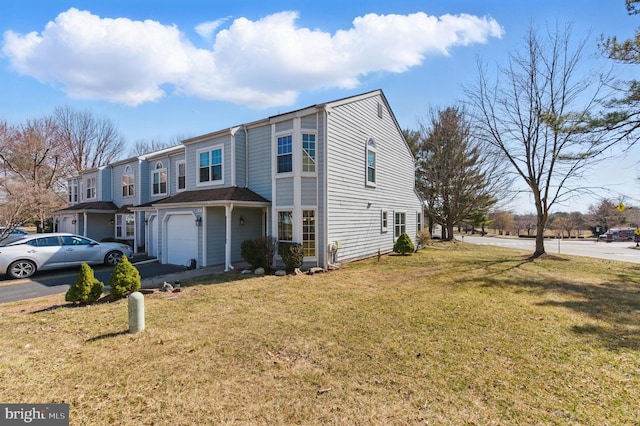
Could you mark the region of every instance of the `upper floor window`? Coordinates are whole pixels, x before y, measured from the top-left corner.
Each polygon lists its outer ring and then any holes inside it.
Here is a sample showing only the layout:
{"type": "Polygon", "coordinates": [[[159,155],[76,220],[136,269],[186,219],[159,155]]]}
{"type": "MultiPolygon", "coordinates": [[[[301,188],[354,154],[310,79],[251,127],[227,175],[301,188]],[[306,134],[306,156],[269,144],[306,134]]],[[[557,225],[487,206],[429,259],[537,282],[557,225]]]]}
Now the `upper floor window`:
{"type": "Polygon", "coordinates": [[[293,168],[292,157],[292,138],[291,134],[286,136],[278,137],[277,142],[277,172],[280,173],[292,172],[293,168]]]}
{"type": "Polygon", "coordinates": [[[167,173],[165,168],[162,162],[157,162],[154,169],[152,173],[152,195],[167,195],[167,173]]]}
{"type": "Polygon", "coordinates": [[[134,177],[131,166],[126,166],[124,173],[122,177],[122,197],[130,197],[134,196],[134,177]]]}
{"type": "Polygon", "coordinates": [[[177,172],[177,189],[178,191],[186,189],[186,165],[185,161],[180,161],[176,163],[177,169],[176,174],[177,172]]]}
{"type": "Polygon", "coordinates": [[[198,183],[221,183],[223,179],[223,146],[219,146],[212,149],[203,150],[198,152],[199,160],[199,174],[198,183]]]}
{"type": "Polygon", "coordinates": [[[377,152],[376,147],[375,141],[373,139],[369,139],[367,143],[366,156],[366,181],[367,185],[375,185],[376,183],[377,152]]]}
{"type": "Polygon", "coordinates": [[[302,133],[302,162],[303,172],[316,172],[316,135],[312,134],[302,133]]]}
{"type": "Polygon", "coordinates": [[[69,189],[69,202],[72,203],[77,203],[78,201],[78,197],[79,193],[78,189],[78,180],[76,179],[72,179],[69,189]]]}
{"type": "Polygon", "coordinates": [[[86,199],[92,199],[96,198],[96,179],[97,178],[93,177],[91,178],[87,178],[86,181],[86,199]]]}

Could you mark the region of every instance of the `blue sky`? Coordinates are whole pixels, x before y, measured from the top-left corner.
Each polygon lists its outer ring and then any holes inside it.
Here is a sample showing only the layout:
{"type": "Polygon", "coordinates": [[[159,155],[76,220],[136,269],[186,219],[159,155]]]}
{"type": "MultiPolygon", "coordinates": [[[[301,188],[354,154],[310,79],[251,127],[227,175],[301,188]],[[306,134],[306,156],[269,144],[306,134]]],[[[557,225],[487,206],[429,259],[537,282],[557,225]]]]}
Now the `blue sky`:
{"type": "MultiPolygon", "coordinates": [[[[402,128],[415,129],[431,108],[454,105],[463,97],[462,86],[474,82],[478,57],[490,66],[504,62],[509,51],[518,48],[527,26],[573,20],[576,37],[589,37],[597,61],[597,39],[601,34],[630,37],[640,19],[627,15],[623,0],[459,1],[340,1],[326,0],[321,2],[283,1],[53,0],[3,0],[0,4],[0,119],[16,124],[33,117],[52,113],[56,106],[72,106],[112,120],[129,143],[139,140],[168,140],[199,135],[298,108],[380,88],[385,93],[402,128]]],[[[608,188],[612,198],[640,206],[640,183],[636,180],[640,150],[635,150],[620,160],[602,162],[585,184],[608,188]]],[[[585,210],[595,199],[584,198],[558,208],[562,210],[585,210]]],[[[519,212],[533,212],[533,206],[525,196],[511,206],[519,212]]]]}

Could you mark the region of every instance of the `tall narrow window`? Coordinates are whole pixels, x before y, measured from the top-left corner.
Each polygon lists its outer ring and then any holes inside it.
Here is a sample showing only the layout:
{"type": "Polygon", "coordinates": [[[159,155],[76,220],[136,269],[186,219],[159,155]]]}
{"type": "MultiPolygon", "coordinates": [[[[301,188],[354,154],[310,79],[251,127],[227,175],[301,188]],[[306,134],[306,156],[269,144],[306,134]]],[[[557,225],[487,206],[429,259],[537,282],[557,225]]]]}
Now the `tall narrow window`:
{"type": "Polygon", "coordinates": [[[127,165],[125,169],[124,173],[122,177],[122,197],[130,197],[134,196],[134,177],[131,166],[127,165]]]}
{"type": "Polygon", "coordinates": [[[278,137],[277,142],[277,172],[280,173],[292,172],[293,169],[292,164],[292,135],[278,137]]]}
{"type": "Polygon", "coordinates": [[[88,199],[92,199],[96,198],[96,178],[94,177],[92,178],[87,178],[86,181],[86,198],[88,199]]]}
{"type": "Polygon", "coordinates": [[[293,238],[293,220],[291,211],[278,211],[278,235],[279,251],[281,248],[282,243],[292,242],[293,238]]]}
{"type": "Polygon", "coordinates": [[[398,238],[401,234],[406,232],[406,213],[402,212],[396,212],[395,215],[395,227],[394,238],[398,238]]]}
{"type": "Polygon", "coordinates": [[[422,229],[422,214],[421,212],[417,212],[416,217],[417,230],[419,233],[422,229]]]}
{"type": "Polygon", "coordinates": [[[185,161],[181,161],[176,163],[177,167],[177,189],[178,191],[183,190],[186,188],[186,165],[185,161]]]}
{"type": "Polygon", "coordinates": [[[388,212],[386,211],[381,211],[381,233],[386,233],[388,230],[388,212]]]}
{"type": "Polygon", "coordinates": [[[220,183],[223,179],[223,150],[222,146],[221,146],[203,151],[199,151],[198,157],[199,159],[199,174],[198,183],[220,183]]]}
{"type": "Polygon", "coordinates": [[[167,191],[167,173],[162,162],[157,162],[154,170],[152,174],[152,195],[166,195],[167,191]]]}
{"type": "Polygon", "coordinates": [[[316,256],[316,239],[315,216],[315,210],[303,210],[302,214],[303,224],[302,235],[303,233],[303,249],[305,257],[312,257],[316,256]]]}
{"type": "Polygon", "coordinates": [[[316,172],[316,135],[303,133],[302,136],[302,149],[303,147],[302,156],[302,160],[303,172],[316,172]]]}
{"type": "Polygon", "coordinates": [[[367,143],[366,158],[366,183],[369,185],[375,185],[376,181],[377,154],[375,141],[373,139],[369,139],[367,143]]]}

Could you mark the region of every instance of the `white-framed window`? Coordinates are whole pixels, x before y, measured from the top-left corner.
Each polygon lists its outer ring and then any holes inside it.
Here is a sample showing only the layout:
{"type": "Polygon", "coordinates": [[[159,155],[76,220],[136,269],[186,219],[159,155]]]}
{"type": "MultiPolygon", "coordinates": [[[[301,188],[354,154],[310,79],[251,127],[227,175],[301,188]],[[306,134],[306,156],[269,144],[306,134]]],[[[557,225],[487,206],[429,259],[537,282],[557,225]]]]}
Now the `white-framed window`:
{"type": "Polygon", "coordinates": [[[293,147],[292,135],[287,135],[285,136],[281,136],[277,138],[277,173],[287,173],[293,171],[292,151],[293,147]]]}
{"type": "Polygon", "coordinates": [[[394,231],[394,238],[398,238],[401,234],[406,232],[406,213],[404,212],[395,212],[394,231]]]}
{"type": "Polygon", "coordinates": [[[154,169],[152,172],[152,195],[167,195],[167,172],[165,167],[162,162],[158,161],[155,165],[154,169]]]}
{"type": "Polygon", "coordinates": [[[375,141],[371,138],[367,140],[366,153],[366,182],[367,186],[375,186],[376,184],[377,150],[375,141]]]}
{"type": "Polygon", "coordinates": [[[96,197],[96,179],[97,178],[93,177],[91,178],[87,178],[86,181],[86,199],[95,199],[96,197]]]}
{"type": "Polygon", "coordinates": [[[69,188],[69,202],[72,203],[77,203],[78,201],[79,190],[78,181],[77,179],[72,179],[69,188]]]}
{"type": "Polygon", "coordinates": [[[286,243],[293,241],[293,216],[292,211],[286,210],[288,211],[278,211],[278,243],[286,243]]]}
{"type": "Polygon", "coordinates": [[[302,171],[305,172],[312,173],[316,172],[316,135],[312,133],[302,133],[302,171]]]}
{"type": "Polygon", "coordinates": [[[315,214],[315,210],[302,210],[302,234],[304,257],[316,257],[316,231],[315,214]]]}
{"type": "Polygon", "coordinates": [[[198,165],[199,169],[198,176],[198,184],[218,184],[223,182],[223,145],[219,145],[212,148],[203,149],[198,151],[198,165]]]}
{"type": "Polygon", "coordinates": [[[122,178],[122,197],[134,197],[134,186],[135,182],[134,177],[131,166],[127,165],[125,168],[122,178]]]}
{"type": "Polygon", "coordinates": [[[176,171],[177,177],[176,179],[177,191],[181,191],[185,189],[186,189],[186,162],[184,160],[176,162],[176,171]]]}
{"type": "Polygon", "coordinates": [[[416,212],[416,220],[417,232],[420,232],[422,229],[422,213],[420,212],[416,212]]]}
{"type": "Polygon", "coordinates": [[[388,211],[382,210],[381,213],[381,233],[386,233],[388,230],[388,211]]]}
{"type": "Polygon", "coordinates": [[[134,237],[134,230],[135,222],[134,215],[130,213],[126,214],[116,214],[115,221],[115,237],[123,239],[130,239],[134,237]]]}

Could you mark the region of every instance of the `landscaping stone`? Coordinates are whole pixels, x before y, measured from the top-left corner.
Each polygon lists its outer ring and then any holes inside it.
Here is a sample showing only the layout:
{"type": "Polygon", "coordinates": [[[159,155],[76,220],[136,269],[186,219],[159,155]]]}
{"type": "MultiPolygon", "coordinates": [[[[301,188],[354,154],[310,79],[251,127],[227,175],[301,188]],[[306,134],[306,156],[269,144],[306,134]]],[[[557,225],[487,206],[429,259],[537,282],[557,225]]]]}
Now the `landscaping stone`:
{"type": "Polygon", "coordinates": [[[286,276],[287,274],[285,270],[277,270],[274,275],[277,276],[286,276]]]}
{"type": "Polygon", "coordinates": [[[260,267],[258,268],[254,271],[255,276],[256,275],[264,275],[265,273],[265,272],[264,268],[260,267]]]}

